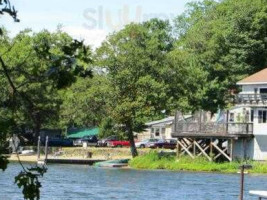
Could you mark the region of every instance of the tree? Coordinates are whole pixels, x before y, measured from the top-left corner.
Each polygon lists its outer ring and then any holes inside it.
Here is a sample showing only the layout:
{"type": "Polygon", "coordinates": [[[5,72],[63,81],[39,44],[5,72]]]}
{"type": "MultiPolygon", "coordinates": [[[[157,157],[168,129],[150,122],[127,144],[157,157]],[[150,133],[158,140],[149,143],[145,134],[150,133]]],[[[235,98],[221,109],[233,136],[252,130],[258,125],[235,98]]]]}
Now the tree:
{"type": "MultiPolygon", "coordinates": [[[[91,76],[91,71],[87,64],[91,62],[90,49],[81,42],[74,40],[66,34],[60,31],[53,33],[45,31],[36,34],[26,30],[17,35],[14,39],[10,39],[5,35],[2,34],[1,39],[4,45],[0,45],[0,66],[1,72],[0,77],[1,87],[3,87],[3,93],[0,99],[0,114],[5,113],[4,117],[0,118],[0,124],[5,123],[5,128],[1,130],[1,136],[6,136],[12,133],[22,133],[24,127],[33,128],[35,137],[37,137],[42,126],[49,126],[53,125],[54,120],[58,119],[59,107],[62,102],[58,95],[59,91],[69,86],[76,81],[76,77],[80,76],[84,77],[91,76]]],[[[40,188],[41,186],[38,177],[43,175],[46,169],[37,167],[27,169],[22,166],[23,170],[15,179],[15,181],[19,187],[23,187],[24,199],[39,199],[40,188]]],[[[5,169],[7,165],[7,160],[0,151],[0,160],[1,168],[5,169]]],[[[5,142],[4,138],[0,148],[5,142]]]]}
{"type": "Polygon", "coordinates": [[[61,100],[58,94],[59,90],[67,87],[76,81],[76,76],[87,76],[86,71],[88,68],[87,63],[90,62],[90,50],[79,42],[74,40],[66,34],[60,31],[53,33],[46,31],[31,35],[31,31],[26,30],[17,35],[14,39],[10,41],[9,45],[4,46],[0,51],[7,52],[2,56],[2,60],[8,60],[2,65],[4,71],[3,78],[8,76],[9,84],[12,84],[11,90],[7,92],[9,97],[8,101],[12,102],[9,107],[12,111],[14,119],[18,127],[22,126],[33,129],[36,138],[38,135],[42,125],[49,126],[53,125],[53,121],[57,121],[59,113],[59,108],[61,100]]]}
{"type": "Polygon", "coordinates": [[[167,103],[170,110],[171,111],[179,110],[185,113],[189,113],[201,109],[201,100],[205,97],[206,89],[208,84],[207,79],[208,73],[202,70],[201,63],[197,59],[195,55],[182,49],[174,49],[168,53],[167,59],[168,63],[168,77],[166,77],[166,83],[169,87],[168,96],[170,97],[168,103],[167,103]]]}
{"type": "MultiPolygon", "coordinates": [[[[3,155],[4,150],[5,148],[4,143],[6,140],[6,138],[9,127],[11,127],[12,121],[9,120],[5,118],[2,119],[2,116],[6,116],[1,114],[3,114],[3,111],[0,111],[1,116],[0,120],[0,130],[4,130],[0,132],[0,169],[2,169],[4,171],[7,167],[8,162],[7,157],[3,155]]],[[[19,21],[17,18],[17,12],[14,7],[12,7],[9,1],[10,0],[0,0],[0,15],[4,15],[6,13],[10,15],[14,20],[15,21],[19,21]]],[[[0,29],[1,43],[2,44],[4,45],[7,44],[7,36],[3,31],[1,27],[0,29]],[[2,38],[6,37],[5,38],[5,39],[2,38]]],[[[0,79],[1,83],[4,83],[4,81],[0,79]]],[[[0,55],[0,60],[2,60],[1,57],[0,55]]],[[[6,109],[4,113],[6,114],[6,109]]],[[[4,98],[7,98],[4,96],[3,94],[4,98]]],[[[0,90],[3,91],[5,90],[0,90]]]]}
{"type": "Polygon", "coordinates": [[[112,92],[110,89],[109,82],[105,74],[99,74],[101,75],[95,73],[92,78],[78,78],[76,82],[72,86],[61,91],[60,95],[63,102],[60,108],[60,122],[61,126],[66,128],[74,126],[77,127],[82,127],[99,126],[102,120],[106,116],[108,107],[107,100],[112,92]]]}
{"type": "Polygon", "coordinates": [[[98,50],[99,65],[106,68],[111,85],[113,94],[110,101],[110,117],[114,119],[117,125],[124,127],[131,146],[132,157],[137,156],[137,151],[135,146],[133,132],[142,130],[144,127],[144,122],[148,119],[156,116],[162,115],[161,111],[165,109],[169,97],[167,95],[168,91],[168,87],[165,80],[168,76],[167,64],[166,59],[168,53],[172,48],[173,40],[170,33],[170,26],[168,22],[155,19],[141,24],[132,24],[128,25],[122,30],[109,36],[107,40],[102,45],[98,50]]]}
{"type": "Polygon", "coordinates": [[[101,138],[105,138],[110,136],[115,135],[122,139],[125,139],[125,135],[123,131],[120,126],[117,125],[114,120],[110,117],[106,117],[102,119],[99,128],[100,128],[99,133],[99,137],[101,138]]]}
{"type": "MultiPolygon", "coordinates": [[[[5,170],[8,163],[7,157],[3,155],[7,136],[12,132],[18,132],[18,122],[27,121],[31,121],[36,137],[39,133],[42,123],[47,123],[51,113],[54,116],[58,102],[57,97],[54,96],[56,89],[60,89],[70,85],[74,82],[77,75],[84,76],[92,75],[90,70],[85,70],[84,66],[91,61],[89,56],[90,52],[88,47],[84,46],[82,42],[78,42],[63,34],[53,35],[45,31],[37,35],[33,38],[26,34],[21,34],[12,41],[4,34],[3,29],[0,29],[1,44],[0,49],[0,67],[1,65],[0,83],[4,83],[3,93],[0,99],[0,114],[7,114],[0,118],[0,169],[5,170]],[[13,52],[13,56],[11,56],[14,47],[20,47],[13,52]],[[11,59],[5,61],[6,57],[11,59]],[[21,52],[21,48],[26,52],[21,52]],[[30,43],[25,43],[26,40],[30,43]]],[[[46,168],[34,167],[26,168],[20,163],[23,170],[14,178],[19,188],[23,187],[23,194],[25,199],[40,199],[40,190],[41,184],[38,178],[46,172],[46,168]]],[[[9,0],[0,0],[0,15],[7,13],[17,22],[19,21],[17,17],[17,12],[11,4],[9,0]]]]}
{"type": "MultiPolygon", "coordinates": [[[[7,14],[11,16],[15,22],[19,22],[19,19],[17,17],[17,11],[14,6],[13,7],[9,0],[0,0],[0,15],[2,15],[7,14]]],[[[0,27],[0,35],[4,34],[3,33],[3,31],[0,27]]]]}
{"type": "Polygon", "coordinates": [[[211,0],[206,0],[200,3],[190,3],[187,11],[176,19],[176,32],[179,37],[177,44],[177,49],[182,49],[188,52],[191,52],[201,65],[203,71],[207,71],[207,81],[210,83],[204,87],[206,92],[201,103],[203,109],[215,112],[219,108],[225,108],[229,102],[230,95],[229,90],[236,89],[236,82],[249,74],[254,73],[265,67],[267,63],[266,55],[267,11],[266,1],[258,0],[253,1],[247,0],[240,1],[230,0],[226,0],[219,2],[211,0]]]}

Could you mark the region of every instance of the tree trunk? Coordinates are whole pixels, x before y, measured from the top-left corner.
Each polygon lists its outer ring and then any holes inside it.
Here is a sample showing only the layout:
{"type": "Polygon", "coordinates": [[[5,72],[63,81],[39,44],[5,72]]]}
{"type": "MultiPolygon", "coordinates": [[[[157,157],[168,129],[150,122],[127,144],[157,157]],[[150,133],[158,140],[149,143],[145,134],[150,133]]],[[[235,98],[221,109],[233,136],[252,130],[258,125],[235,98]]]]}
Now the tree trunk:
{"type": "Polygon", "coordinates": [[[36,143],[38,143],[38,138],[40,135],[41,123],[39,114],[35,115],[37,116],[34,115],[32,116],[33,120],[32,118],[34,125],[33,131],[33,135],[34,143],[38,144],[36,143]]]}
{"type": "Polygon", "coordinates": [[[130,124],[131,123],[127,124],[126,125],[127,133],[128,135],[128,139],[130,143],[130,147],[132,156],[133,158],[137,156],[138,156],[138,154],[135,144],[133,132],[132,127],[130,124]]]}

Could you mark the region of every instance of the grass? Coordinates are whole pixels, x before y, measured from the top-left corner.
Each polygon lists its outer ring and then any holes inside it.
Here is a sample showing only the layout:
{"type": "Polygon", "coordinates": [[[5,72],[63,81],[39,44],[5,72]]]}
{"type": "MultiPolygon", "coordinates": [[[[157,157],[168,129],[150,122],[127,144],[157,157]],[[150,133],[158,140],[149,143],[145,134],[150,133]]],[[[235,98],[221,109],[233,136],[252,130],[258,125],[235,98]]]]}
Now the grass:
{"type": "MultiPolygon", "coordinates": [[[[130,167],[137,169],[155,169],[178,170],[195,171],[210,172],[233,173],[239,172],[239,167],[241,163],[236,161],[234,162],[220,162],[222,163],[212,162],[208,161],[206,158],[202,157],[197,158],[193,160],[189,157],[184,156],[178,159],[172,155],[161,155],[155,151],[151,151],[151,152],[145,155],[139,156],[135,158],[130,161],[130,167]]],[[[267,162],[263,162],[249,161],[249,163],[254,167],[248,173],[267,173],[267,162]]]]}

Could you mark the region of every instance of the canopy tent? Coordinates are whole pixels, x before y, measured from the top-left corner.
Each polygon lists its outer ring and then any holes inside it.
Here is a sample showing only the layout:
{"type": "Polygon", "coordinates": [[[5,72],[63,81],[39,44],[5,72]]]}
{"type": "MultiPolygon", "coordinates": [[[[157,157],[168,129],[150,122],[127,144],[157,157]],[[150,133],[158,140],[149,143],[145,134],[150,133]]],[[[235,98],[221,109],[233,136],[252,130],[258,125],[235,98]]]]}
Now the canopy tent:
{"type": "Polygon", "coordinates": [[[72,130],[68,131],[68,135],[67,138],[74,139],[81,138],[85,136],[87,136],[98,135],[99,133],[99,128],[92,128],[90,129],[80,129],[72,130]]]}

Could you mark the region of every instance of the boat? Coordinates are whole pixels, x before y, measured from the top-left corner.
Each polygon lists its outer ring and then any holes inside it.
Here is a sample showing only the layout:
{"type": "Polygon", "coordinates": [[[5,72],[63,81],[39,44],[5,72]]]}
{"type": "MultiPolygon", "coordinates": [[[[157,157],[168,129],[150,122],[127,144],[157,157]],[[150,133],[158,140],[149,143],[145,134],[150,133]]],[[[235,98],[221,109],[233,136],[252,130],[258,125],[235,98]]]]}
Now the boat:
{"type": "Polygon", "coordinates": [[[22,150],[20,155],[27,156],[33,155],[36,153],[32,150],[22,150]]]}
{"type": "Polygon", "coordinates": [[[264,199],[266,199],[267,197],[267,191],[262,191],[253,190],[249,191],[250,196],[251,195],[258,196],[259,198],[259,200],[264,199]]]}
{"type": "Polygon", "coordinates": [[[124,167],[128,166],[129,159],[118,159],[116,160],[111,160],[99,162],[95,163],[94,166],[99,167],[115,168],[118,167],[124,167]]]}

